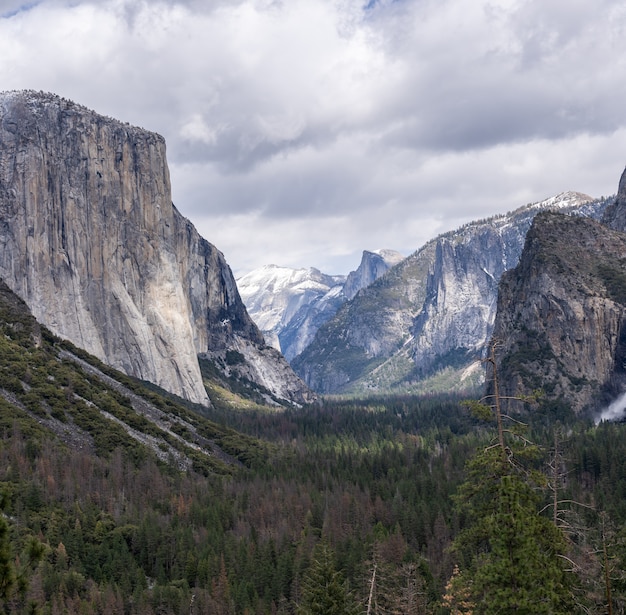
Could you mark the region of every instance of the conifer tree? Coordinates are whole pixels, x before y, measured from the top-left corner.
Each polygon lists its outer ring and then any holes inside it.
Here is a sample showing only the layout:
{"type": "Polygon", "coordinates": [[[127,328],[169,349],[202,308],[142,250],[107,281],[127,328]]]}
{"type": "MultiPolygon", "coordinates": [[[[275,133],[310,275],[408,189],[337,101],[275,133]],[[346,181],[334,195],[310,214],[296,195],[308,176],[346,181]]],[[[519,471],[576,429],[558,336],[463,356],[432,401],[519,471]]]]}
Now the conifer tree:
{"type": "MultiPolygon", "coordinates": [[[[540,514],[541,495],[546,483],[545,477],[533,469],[532,461],[539,451],[523,433],[523,424],[515,422],[515,429],[507,429],[499,398],[494,346],[488,362],[492,363],[494,398],[490,404],[472,404],[484,416],[489,413],[495,414],[496,430],[495,443],[478,452],[468,465],[466,480],[460,488],[456,500],[459,512],[465,520],[465,527],[456,538],[454,546],[463,568],[451,586],[461,593],[465,603],[472,605],[471,613],[475,615],[494,615],[498,613],[512,613],[534,615],[572,614],[577,612],[573,590],[576,578],[566,570],[564,555],[566,547],[563,533],[548,517],[540,514]]],[[[455,604],[455,596],[448,591],[448,604],[455,604]]]]}
{"type": "Polygon", "coordinates": [[[357,615],[360,611],[359,606],[349,591],[341,573],[335,569],[332,550],[326,542],[322,541],[315,546],[312,562],[307,574],[303,581],[302,601],[297,610],[299,615],[357,615]]]}
{"type": "Polygon", "coordinates": [[[41,560],[44,554],[44,546],[34,538],[30,539],[24,552],[21,556],[21,565],[16,565],[10,538],[10,527],[2,511],[5,505],[4,496],[0,504],[0,607],[7,613],[11,612],[12,603],[21,608],[27,608],[28,613],[36,613],[36,604],[22,605],[28,589],[28,576],[41,560]]]}
{"type": "Polygon", "coordinates": [[[12,558],[9,536],[9,525],[4,517],[0,512],[0,604],[6,605],[13,592],[16,582],[16,576],[12,558]]]}

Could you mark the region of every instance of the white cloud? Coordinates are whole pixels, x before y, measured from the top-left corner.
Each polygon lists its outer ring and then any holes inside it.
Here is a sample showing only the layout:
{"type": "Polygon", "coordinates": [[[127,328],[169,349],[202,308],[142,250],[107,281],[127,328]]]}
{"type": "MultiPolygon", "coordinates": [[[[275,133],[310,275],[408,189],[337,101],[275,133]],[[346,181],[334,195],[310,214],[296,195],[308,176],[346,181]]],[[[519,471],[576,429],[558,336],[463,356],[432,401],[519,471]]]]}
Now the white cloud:
{"type": "Polygon", "coordinates": [[[272,260],[278,264],[317,267],[335,273],[356,267],[362,250],[387,247],[409,253],[435,234],[472,219],[499,212],[573,188],[594,195],[614,193],[626,156],[626,132],[621,105],[626,93],[626,10],[619,1],[541,0],[381,0],[365,3],[360,0],[216,0],[212,1],[46,0],[36,3],[0,0],[0,82],[3,89],[31,88],[52,91],[101,112],[163,134],[167,139],[175,203],[240,272],[272,260]]]}

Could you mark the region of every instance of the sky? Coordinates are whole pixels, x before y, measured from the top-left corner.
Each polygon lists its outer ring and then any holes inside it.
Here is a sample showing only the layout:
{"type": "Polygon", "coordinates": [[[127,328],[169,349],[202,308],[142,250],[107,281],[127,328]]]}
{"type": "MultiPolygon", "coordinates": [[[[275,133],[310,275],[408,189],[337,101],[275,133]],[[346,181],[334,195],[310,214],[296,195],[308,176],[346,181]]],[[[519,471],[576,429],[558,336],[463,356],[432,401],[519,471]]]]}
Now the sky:
{"type": "Polygon", "coordinates": [[[220,248],[237,277],[266,264],[298,268],[313,266],[328,274],[344,274],[358,267],[362,251],[388,248],[409,255],[434,236],[462,225],[573,189],[595,197],[613,195],[626,162],[626,3],[617,0],[0,0],[0,90],[31,89],[52,92],[99,112],[165,136],[174,203],[207,240],[220,248]]]}

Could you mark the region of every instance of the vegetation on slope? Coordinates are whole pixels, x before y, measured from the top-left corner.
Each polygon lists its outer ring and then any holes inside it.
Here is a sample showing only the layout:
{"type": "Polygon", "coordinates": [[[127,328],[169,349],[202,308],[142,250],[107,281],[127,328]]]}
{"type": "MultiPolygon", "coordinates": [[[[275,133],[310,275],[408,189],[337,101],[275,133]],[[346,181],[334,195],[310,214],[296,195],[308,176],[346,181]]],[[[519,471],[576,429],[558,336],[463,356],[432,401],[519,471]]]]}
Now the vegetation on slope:
{"type": "MultiPolygon", "coordinates": [[[[469,415],[454,397],[402,397],[326,402],[308,408],[279,411],[258,405],[232,411],[228,396],[203,414],[114,371],[41,330],[19,302],[7,295],[0,303],[3,322],[0,338],[0,488],[5,506],[0,521],[0,577],[27,581],[0,594],[4,612],[168,614],[210,613],[221,614],[315,613],[323,597],[320,584],[330,582],[344,613],[448,613],[463,608],[463,584],[453,580],[474,575],[484,584],[497,578],[499,544],[450,551],[455,539],[479,529],[471,512],[472,496],[462,484],[488,485],[489,461],[466,472],[466,461],[491,449],[492,428],[469,415]],[[492,568],[481,569],[472,555],[491,553],[492,568]]],[[[614,608],[624,606],[622,575],[626,538],[615,529],[626,521],[626,441],[621,424],[594,426],[580,421],[560,428],[559,473],[569,472],[567,483],[558,486],[559,501],[576,500],[585,506],[559,504],[559,517],[568,518],[577,535],[560,530],[547,543],[556,546],[562,531],[566,557],[577,565],[574,582],[564,590],[575,607],[598,613],[607,596],[599,550],[605,547],[614,608]]],[[[551,537],[551,493],[541,481],[527,483],[522,473],[502,482],[502,496],[523,505],[524,517],[551,537]]],[[[548,415],[530,427],[528,436],[540,446],[531,468],[539,476],[553,459],[553,423],[548,415]]],[[[502,500],[494,518],[507,519],[502,500]]]]}

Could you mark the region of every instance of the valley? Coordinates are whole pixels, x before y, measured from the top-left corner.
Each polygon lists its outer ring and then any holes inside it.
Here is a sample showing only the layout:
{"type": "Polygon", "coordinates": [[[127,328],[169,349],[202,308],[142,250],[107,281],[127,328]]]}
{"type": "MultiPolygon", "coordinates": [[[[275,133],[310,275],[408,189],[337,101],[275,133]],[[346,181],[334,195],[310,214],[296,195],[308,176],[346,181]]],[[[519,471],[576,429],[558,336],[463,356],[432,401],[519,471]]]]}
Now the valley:
{"type": "Polygon", "coordinates": [[[97,114],[56,95],[24,91],[0,93],[0,608],[5,614],[84,615],[415,615],[578,614],[622,612],[626,609],[626,425],[612,408],[612,422],[599,419],[626,387],[626,171],[614,197],[596,199],[572,191],[439,235],[405,258],[390,250],[364,251],[359,267],[345,277],[270,265],[237,283],[222,253],[199,234],[172,204],[163,137],[97,114]]]}
{"type": "MultiPolygon", "coordinates": [[[[367,608],[374,567],[377,612],[448,613],[444,598],[459,554],[450,550],[458,536],[472,525],[457,498],[467,477],[467,461],[494,443],[495,425],[476,419],[458,397],[383,397],[360,401],[327,401],[313,406],[278,411],[259,405],[243,409],[215,400],[211,409],[196,409],[103,366],[85,354],[79,361],[65,343],[44,332],[39,347],[34,347],[28,329],[5,325],[0,376],[0,409],[3,504],[10,552],[23,562],[32,540],[41,546],[44,555],[30,570],[19,570],[29,581],[25,593],[14,592],[5,606],[15,613],[31,602],[47,613],[295,613],[304,602],[320,543],[328,546],[331,567],[348,584],[342,587],[361,611],[367,608]]],[[[610,531],[611,570],[616,572],[626,554],[626,538],[619,529],[626,520],[623,462],[626,457],[625,425],[562,417],[557,433],[551,415],[536,409],[529,426],[533,441],[540,445],[530,467],[548,477],[558,454],[559,498],[579,504],[559,504],[558,514],[578,529],[567,535],[567,556],[577,562],[577,576],[569,590],[586,609],[603,604],[602,562],[597,555],[603,532],[610,531]],[[555,453],[555,433],[562,435],[555,453]]],[[[537,490],[538,506],[551,514],[552,493],[547,483],[537,490]]],[[[617,580],[612,588],[615,605],[626,603],[617,580]]]]}

